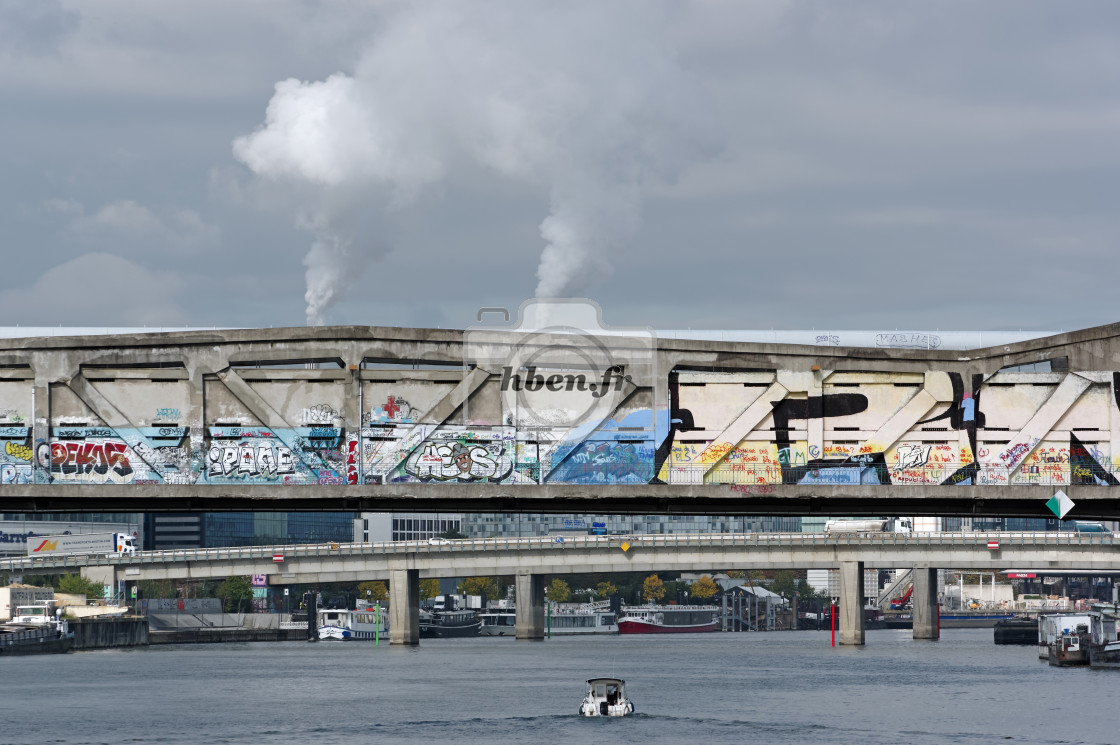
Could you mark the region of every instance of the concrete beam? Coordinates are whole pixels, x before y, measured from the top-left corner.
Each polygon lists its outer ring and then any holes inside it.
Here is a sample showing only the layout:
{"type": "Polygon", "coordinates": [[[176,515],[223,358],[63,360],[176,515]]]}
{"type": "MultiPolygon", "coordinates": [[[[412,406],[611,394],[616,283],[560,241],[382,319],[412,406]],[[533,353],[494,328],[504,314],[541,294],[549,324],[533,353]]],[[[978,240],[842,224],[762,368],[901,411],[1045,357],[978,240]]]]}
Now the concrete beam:
{"type": "Polygon", "coordinates": [[[865,618],[863,598],[864,586],[864,563],[860,561],[847,561],[840,564],[840,601],[840,624],[839,645],[863,645],[865,641],[865,618]]]}
{"type": "Polygon", "coordinates": [[[939,609],[937,601],[937,570],[927,567],[915,567],[913,571],[914,589],[911,596],[913,624],[913,639],[939,640],[939,609]]]}
{"type": "Polygon", "coordinates": [[[417,645],[419,641],[419,572],[404,565],[394,564],[390,569],[390,614],[389,633],[391,645],[417,645]]]}
{"type": "MultiPolygon", "coordinates": [[[[91,510],[121,512],[340,510],[345,511],[503,512],[629,514],[852,516],[877,515],[1047,517],[1045,502],[1053,496],[1058,486],[908,485],[904,486],[795,484],[749,485],[663,484],[560,484],[522,485],[475,483],[457,484],[420,483],[312,485],[230,484],[133,484],[129,485],[57,484],[5,484],[0,492],[0,512],[82,512],[91,510]]],[[[1120,489],[1076,484],[1059,487],[1075,502],[1077,519],[1120,519],[1120,489]]]]}

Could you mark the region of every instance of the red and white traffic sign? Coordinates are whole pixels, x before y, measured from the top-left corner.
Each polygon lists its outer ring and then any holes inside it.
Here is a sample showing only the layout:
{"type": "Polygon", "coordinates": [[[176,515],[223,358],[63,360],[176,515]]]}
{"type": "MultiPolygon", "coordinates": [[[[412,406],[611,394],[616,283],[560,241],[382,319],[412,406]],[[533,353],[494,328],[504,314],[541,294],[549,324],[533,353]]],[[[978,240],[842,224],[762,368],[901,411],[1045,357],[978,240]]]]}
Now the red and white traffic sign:
{"type": "Polygon", "coordinates": [[[282,553],[274,553],[273,557],[273,561],[278,563],[283,561],[286,559],[282,553]]]}
{"type": "Polygon", "coordinates": [[[991,540],[986,543],[989,550],[995,550],[999,549],[999,541],[991,540]]]}

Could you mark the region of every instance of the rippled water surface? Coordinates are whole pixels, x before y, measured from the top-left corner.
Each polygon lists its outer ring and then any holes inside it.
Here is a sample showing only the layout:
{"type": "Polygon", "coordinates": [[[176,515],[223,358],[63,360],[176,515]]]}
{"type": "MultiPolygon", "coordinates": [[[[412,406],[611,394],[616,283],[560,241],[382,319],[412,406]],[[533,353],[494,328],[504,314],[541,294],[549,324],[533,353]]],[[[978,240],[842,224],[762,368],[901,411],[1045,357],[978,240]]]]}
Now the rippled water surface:
{"type": "Polygon", "coordinates": [[[417,649],[358,642],[304,642],[171,646],[0,659],[0,708],[4,713],[0,744],[209,743],[389,743],[447,739],[459,743],[750,743],[926,744],[931,743],[1120,743],[1120,670],[1058,669],[1038,660],[1034,646],[994,646],[990,629],[949,630],[939,642],[914,642],[907,631],[870,631],[866,647],[830,647],[828,632],[722,633],[672,636],[564,637],[534,644],[505,638],[426,640],[417,649]],[[619,720],[580,719],[576,713],[587,676],[623,676],[638,713],[619,720]]]}

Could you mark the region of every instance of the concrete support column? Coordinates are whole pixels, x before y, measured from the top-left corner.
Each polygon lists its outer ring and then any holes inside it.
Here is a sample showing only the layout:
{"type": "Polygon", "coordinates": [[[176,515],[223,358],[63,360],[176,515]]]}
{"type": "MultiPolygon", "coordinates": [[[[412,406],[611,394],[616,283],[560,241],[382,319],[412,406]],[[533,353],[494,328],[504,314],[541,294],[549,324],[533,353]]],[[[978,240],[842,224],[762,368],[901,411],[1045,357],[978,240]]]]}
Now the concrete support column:
{"type": "Polygon", "coordinates": [[[104,584],[110,588],[110,593],[115,596],[118,590],[118,579],[120,579],[119,572],[124,572],[117,565],[103,565],[101,566],[86,566],[81,568],[80,573],[83,578],[90,581],[104,584]]]}
{"type": "Polygon", "coordinates": [[[540,575],[519,572],[516,576],[516,596],[515,639],[543,640],[544,636],[545,617],[544,610],[544,577],[540,575]]]}
{"type": "Polygon", "coordinates": [[[390,568],[390,611],[389,636],[391,645],[417,645],[419,641],[419,570],[398,566],[390,568]]]}
{"type": "Polygon", "coordinates": [[[31,463],[32,468],[31,481],[35,483],[50,483],[51,451],[49,442],[51,438],[49,381],[36,375],[32,390],[30,403],[31,443],[34,453],[31,463]]]}
{"type": "Polygon", "coordinates": [[[839,578],[840,605],[839,614],[839,645],[863,645],[865,641],[865,615],[863,606],[864,578],[864,563],[853,561],[841,562],[839,578]]]}
{"type": "Polygon", "coordinates": [[[939,610],[937,602],[937,570],[926,567],[914,567],[913,572],[914,588],[911,596],[914,639],[939,639],[939,610]]]}

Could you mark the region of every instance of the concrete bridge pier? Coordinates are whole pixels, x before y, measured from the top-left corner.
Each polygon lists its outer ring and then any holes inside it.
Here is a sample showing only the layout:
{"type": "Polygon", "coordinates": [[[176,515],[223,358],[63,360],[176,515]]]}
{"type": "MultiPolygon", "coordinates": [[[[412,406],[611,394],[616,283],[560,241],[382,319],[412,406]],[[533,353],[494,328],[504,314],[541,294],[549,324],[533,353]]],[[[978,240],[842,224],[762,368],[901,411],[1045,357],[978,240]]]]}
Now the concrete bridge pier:
{"type": "Polygon", "coordinates": [[[913,572],[914,589],[911,596],[914,639],[928,639],[935,640],[939,639],[939,610],[937,602],[937,570],[926,567],[914,567],[913,572]]]}
{"type": "Polygon", "coordinates": [[[390,566],[390,615],[389,636],[391,645],[417,645],[419,641],[419,571],[401,566],[390,566]]]}
{"type": "Polygon", "coordinates": [[[116,595],[118,587],[118,581],[121,577],[118,572],[119,568],[115,565],[104,565],[100,566],[86,566],[81,568],[80,573],[83,578],[90,581],[101,583],[109,587],[112,594],[116,595]]]}
{"type": "Polygon", "coordinates": [[[848,561],[841,563],[839,574],[839,645],[865,645],[865,618],[863,598],[864,590],[864,562],[848,561]]]}
{"type": "Polygon", "coordinates": [[[524,573],[519,572],[516,576],[515,590],[516,594],[515,638],[529,640],[543,640],[545,623],[544,600],[544,575],[524,573]]]}

